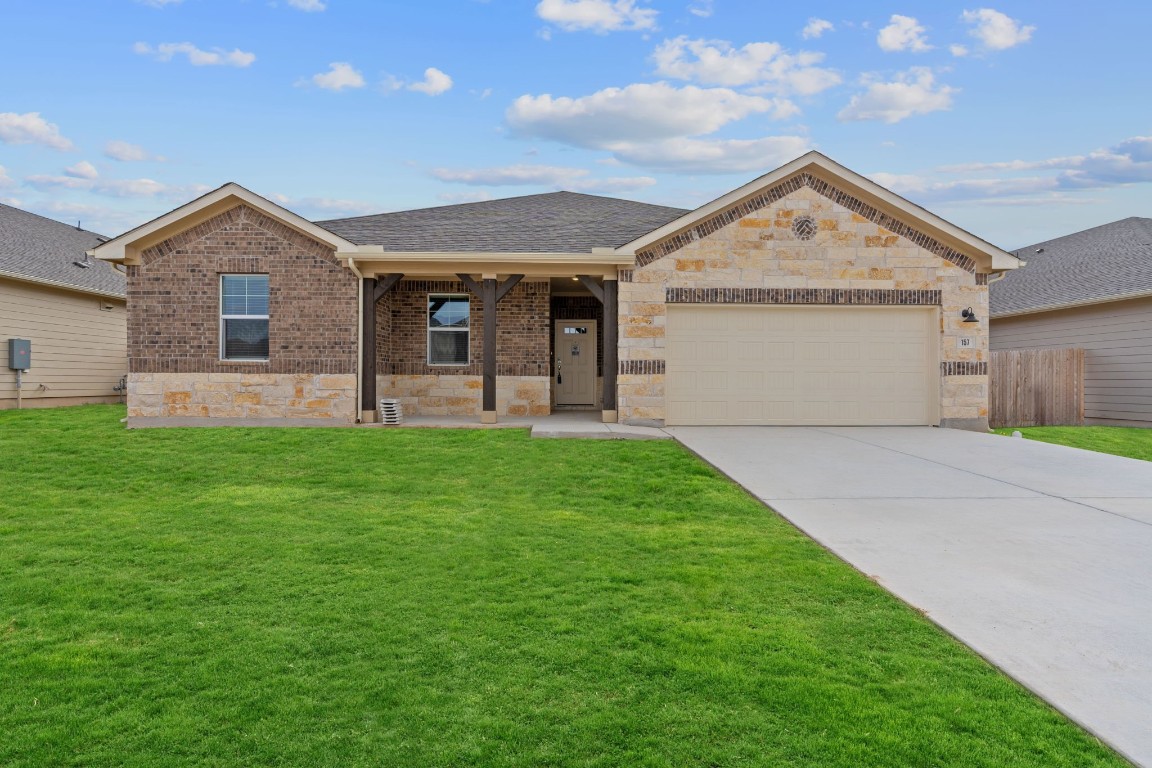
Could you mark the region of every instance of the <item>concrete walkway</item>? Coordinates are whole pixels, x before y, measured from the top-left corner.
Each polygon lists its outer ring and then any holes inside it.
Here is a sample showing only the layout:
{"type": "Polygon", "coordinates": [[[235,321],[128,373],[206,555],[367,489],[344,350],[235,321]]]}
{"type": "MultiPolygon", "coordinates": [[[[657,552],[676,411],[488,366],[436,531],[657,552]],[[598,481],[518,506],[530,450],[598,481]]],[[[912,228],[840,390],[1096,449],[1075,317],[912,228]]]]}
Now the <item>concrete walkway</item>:
{"type": "Polygon", "coordinates": [[[667,440],[672,438],[661,429],[602,422],[600,410],[592,411],[558,411],[545,416],[525,417],[501,417],[497,424],[481,424],[476,417],[450,417],[420,416],[406,417],[401,425],[366,424],[361,427],[389,429],[418,428],[457,429],[530,429],[532,438],[667,440]]]}
{"type": "Polygon", "coordinates": [[[665,430],[824,545],[913,606],[1136,763],[1152,767],[1152,463],[1133,460],[1015,438],[931,428],[754,428],[673,427],[665,430]]]}

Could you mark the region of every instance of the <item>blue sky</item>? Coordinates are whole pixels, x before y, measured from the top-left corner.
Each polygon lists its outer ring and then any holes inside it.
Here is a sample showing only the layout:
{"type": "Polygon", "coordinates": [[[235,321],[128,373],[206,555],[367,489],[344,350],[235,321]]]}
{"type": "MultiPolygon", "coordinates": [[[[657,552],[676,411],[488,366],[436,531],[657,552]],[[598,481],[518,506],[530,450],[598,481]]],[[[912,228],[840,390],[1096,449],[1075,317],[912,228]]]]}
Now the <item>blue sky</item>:
{"type": "Polygon", "coordinates": [[[1152,3],[1138,2],[856,2],[767,3],[732,0],[441,0],[386,2],[343,0],[89,0],[82,2],[0,0],[0,201],[114,235],[228,181],[235,181],[314,220],[566,189],[686,207],[703,204],[813,147],[1000,246],[1012,248],[1133,215],[1152,216],[1152,107],[1150,103],[1152,3]]]}

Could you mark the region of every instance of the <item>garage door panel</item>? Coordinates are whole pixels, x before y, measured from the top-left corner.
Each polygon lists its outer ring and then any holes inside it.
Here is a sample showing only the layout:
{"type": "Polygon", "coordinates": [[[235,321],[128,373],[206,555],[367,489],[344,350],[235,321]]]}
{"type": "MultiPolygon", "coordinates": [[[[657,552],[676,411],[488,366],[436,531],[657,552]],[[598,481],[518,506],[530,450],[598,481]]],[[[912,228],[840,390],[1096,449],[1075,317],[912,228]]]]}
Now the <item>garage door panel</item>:
{"type": "Polygon", "coordinates": [[[935,308],[879,307],[790,307],[690,305],[668,307],[667,418],[668,424],[935,424],[938,406],[937,317],[935,308]]]}

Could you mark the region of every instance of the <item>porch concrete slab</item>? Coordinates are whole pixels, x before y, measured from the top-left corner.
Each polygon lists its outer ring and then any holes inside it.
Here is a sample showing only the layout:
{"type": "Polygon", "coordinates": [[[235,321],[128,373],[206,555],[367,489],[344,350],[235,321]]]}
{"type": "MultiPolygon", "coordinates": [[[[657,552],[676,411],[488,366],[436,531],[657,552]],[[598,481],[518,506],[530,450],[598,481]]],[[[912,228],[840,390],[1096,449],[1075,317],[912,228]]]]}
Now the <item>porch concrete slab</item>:
{"type": "Polygon", "coordinates": [[[532,427],[531,436],[535,438],[586,439],[671,440],[670,435],[658,428],[605,423],[596,423],[572,421],[555,421],[545,420],[537,423],[532,427]]]}
{"type": "Polygon", "coordinates": [[[1152,463],[996,435],[927,428],[674,428],[666,430],[825,546],[928,617],[1136,763],[1152,766],[1152,596],[1152,463]]]}
{"type": "Polygon", "coordinates": [[[870,445],[816,428],[790,427],[666,427],[665,431],[711,462],[713,457],[722,457],[721,471],[759,497],[778,499],[807,498],[830,498],[842,493],[849,498],[932,498],[941,496],[975,498],[1036,497],[1039,493],[993,478],[961,473],[933,461],[878,445],[870,445]]]}

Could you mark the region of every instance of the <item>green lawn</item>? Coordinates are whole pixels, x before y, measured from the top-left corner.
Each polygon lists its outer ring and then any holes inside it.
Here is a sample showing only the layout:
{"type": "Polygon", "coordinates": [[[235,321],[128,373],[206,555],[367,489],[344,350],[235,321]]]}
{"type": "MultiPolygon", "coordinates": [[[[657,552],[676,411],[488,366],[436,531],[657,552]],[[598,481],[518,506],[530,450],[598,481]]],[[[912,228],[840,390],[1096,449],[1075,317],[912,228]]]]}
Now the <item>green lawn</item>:
{"type": "Polygon", "coordinates": [[[832,556],[673,443],[529,440],[523,431],[280,429],[123,430],[117,406],[0,413],[0,766],[701,766],[1118,766],[1120,759],[911,610],[832,556]]]}
{"type": "Polygon", "coordinates": [[[1009,435],[1018,429],[1025,438],[1138,459],[1152,461],[1152,429],[1121,427],[1026,427],[998,429],[994,431],[1000,434],[1009,435]]]}

